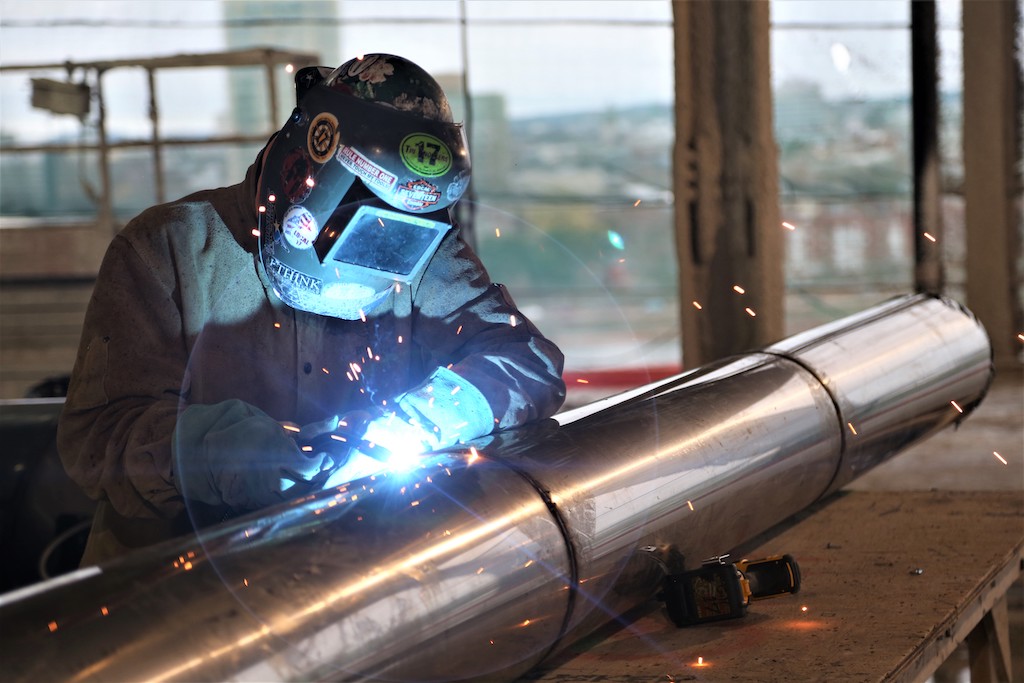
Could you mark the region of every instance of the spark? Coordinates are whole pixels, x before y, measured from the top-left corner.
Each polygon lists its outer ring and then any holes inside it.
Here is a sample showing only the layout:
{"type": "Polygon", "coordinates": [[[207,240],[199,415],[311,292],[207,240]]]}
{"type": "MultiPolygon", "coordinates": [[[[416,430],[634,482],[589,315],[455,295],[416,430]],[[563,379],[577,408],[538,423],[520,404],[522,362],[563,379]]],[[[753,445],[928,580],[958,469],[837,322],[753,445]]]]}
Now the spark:
{"type": "Polygon", "coordinates": [[[105,616],[109,615],[109,611],[107,607],[103,606],[100,611],[103,616],[105,616]]]}
{"type": "Polygon", "coordinates": [[[1004,465],[1008,465],[1008,461],[1002,456],[997,452],[993,451],[993,455],[1004,465]]]}
{"type": "Polygon", "coordinates": [[[740,294],[745,294],[746,290],[742,287],[739,285],[734,285],[732,289],[736,292],[740,294]]]}
{"type": "Polygon", "coordinates": [[[420,501],[416,500],[418,501],[412,501],[410,504],[411,507],[414,507],[419,505],[420,503],[420,501]]]}
{"type": "Polygon", "coordinates": [[[58,629],[58,625],[56,621],[52,621],[48,623],[48,627],[50,632],[54,632],[58,629]]]}
{"type": "Polygon", "coordinates": [[[625,248],[624,239],[619,232],[612,230],[607,230],[607,238],[612,247],[618,250],[622,250],[625,248]]]}
{"type": "Polygon", "coordinates": [[[950,401],[951,405],[960,413],[962,414],[964,413],[963,409],[959,406],[955,400],[951,400],[953,401],[950,401]]]}
{"type": "Polygon", "coordinates": [[[480,566],[476,572],[477,575],[479,575],[484,572],[484,567],[480,566]]]}
{"type": "Polygon", "coordinates": [[[454,395],[460,391],[462,387],[460,385],[456,385],[451,391],[449,394],[454,395]]]}
{"type": "Polygon", "coordinates": [[[751,307],[747,307],[744,309],[747,314],[752,317],[756,317],[756,313],[751,307]]]}
{"type": "Polygon", "coordinates": [[[801,612],[806,612],[808,611],[808,607],[805,605],[801,606],[801,612]]]}
{"type": "Polygon", "coordinates": [[[692,300],[692,304],[697,310],[702,310],[702,305],[698,302],[695,299],[693,302],[692,300]]]}
{"type": "Polygon", "coordinates": [[[294,65],[290,63],[285,65],[284,69],[288,74],[293,73],[294,69],[294,65]]]}
{"type": "Polygon", "coordinates": [[[634,208],[639,206],[642,200],[639,199],[633,204],[634,208]]]}
{"type": "Polygon", "coordinates": [[[1017,335],[1018,340],[1019,340],[1022,342],[1024,342],[1024,333],[1021,333],[1017,335]]]}
{"type": "Polygon", "coordinates": [[[467,460],[467,464],[471,464],[477,460],[478,460],[480,456],[477,450],[474,446],[470,446],[470,454],[467,460]]]}
{"type": "Polygon", "coordinates": [[[385,226],[383,220],[379,217],[378,216],[377,220],[380,226],[380,227],[384,228],[385,226]]]}
{"type": "Polygon", "coordinates": [[[857,435],[857,431],[856,430],[852,423],[848,422],[847,425],[853,435],[857,435]]]}
{"type": "Polygon", "coordinates": [[[277,322],[273,323],[273,325],[276,329],[280,329],[281,328],[281,324],[280,322],[277,322]]]}
{"type": "Polygon", "coordinates": [[[403,342],[403,336],[401,335],[399,335],[397,339],[398,344],[402,344],[403,342]]]}
{"type": "Polygon", "coordinates": [[[923,235],[924,237],[934,243],[936,242],[936,238],[929,233],[924,231],[923,235]]]}
{"type": "Polygon", "coordinates": [[[796,226],[788,222],[784,221],[783,220],[782,225],[783,227],[791,231],[795,231],[796,230],[796,226]]]}
{"type": "Polygon", "coordinates": [[[282,426],[285,430],[297,433],[301,431],[298,426],[290,423],[283,423],[282,426]]]}
{"type": "Polygon", "coordinates": [[[266,212],[266,208],[264,205],[260,205],[258,208],[258,212],[261,213],[261,214],[266,212]]]}
{"type": "Polygon", "coordinates": [[[311,176],[306,178],[305,184],[309,187],[311,188],[315,186],[315,181],[311,176]]]}
{"type": "Polygon", "coordinates": [[[304,452],[312,452],[313,448],[311,445],[305,445],[300,448],[304,452]]]}
{"type": "Polygon", "coordinates": [[[694,507],[691,500],[687,500],[687,505],[692,512],[694,509],[694,507]]]}
{"type": "Polygon", "coordinates": [[[361,321],[365,323],[367,319],[366,318],[364,311],[360,308],[359,313],[359,314],[361,321]]]}
{"type": "Polygon", "coordinates": [[[707,666],[707,664],[702,656],[698,656],[696,664],[697,667],[703,667],[707,666]]]}
{"type": "Polygon", "coordinates": [[[271,204],[272,203],[276,202],[276,196],[275,194],[271,194],[269,195],[268,196],[268,200],[271,204]]]}
{"type": "Polygon", "coordinates": [[[368,357],[372,358],[374,355],[372,351],[371,347],[367,346],[366,348],[367,354],[368,357]]]}
{"type": "Polygon", "coordinates": [[[325,367],[321,368],[321,369],[324,374],[330,374],[329,370],[325,367]]]}
{"type": "Polygon", "coordinates": [[[496,238],[500,238],[501,234],[500,228],[495,228],[495,232],[496,238]]]}
{"type": "Polygon", "coordinates": [[[576,379],[576,382],[582,384],[589,384],[589,380],[588,380],[580,378],[576,379]]]}
{"type": "Polygon", "coordinates": [[[399,282],[395,282],[395,289],[396,293],[400,293],[401,291],[401,283],[399,282]]]}
{"type": "Polygon", "coordinates": [[[510,317],[510,326],[515,327],[517,323],[515,314],[511,314],[510,317]]]}
{"type": "Polygon", "coordinates": [[[525,619],[521,624],[522,627],[528,626],[531,622],[531,620],[529,619],[525,619]]]}
{"type": "Polygon", "coordinates": [[[522,566],[525,568],[527,568],[533,564],[535,562],[531,559],[530,559],[522,566]]]}
{"type": "Polygon", "coordinates": [[[259,238],[261,234],[259,229],[258,228],[254,228],[251,230],[251,234],[255,237],[259,238]]]}

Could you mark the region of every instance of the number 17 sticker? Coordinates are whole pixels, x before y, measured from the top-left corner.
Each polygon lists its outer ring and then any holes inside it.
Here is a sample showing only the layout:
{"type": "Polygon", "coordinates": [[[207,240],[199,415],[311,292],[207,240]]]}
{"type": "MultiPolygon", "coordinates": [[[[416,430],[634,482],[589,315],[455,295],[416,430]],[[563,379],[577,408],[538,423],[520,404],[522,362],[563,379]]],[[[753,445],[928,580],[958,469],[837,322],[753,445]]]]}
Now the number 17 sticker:
{"type": "Polygon", "coordinates": [[[404,164],[411,170],[425,177],[435,177],[445,174],[452,166],[452,156],[450,150],[440,139],[425,133],[413,133],[403,139],[400,146],[400,155],[404,164]]]}

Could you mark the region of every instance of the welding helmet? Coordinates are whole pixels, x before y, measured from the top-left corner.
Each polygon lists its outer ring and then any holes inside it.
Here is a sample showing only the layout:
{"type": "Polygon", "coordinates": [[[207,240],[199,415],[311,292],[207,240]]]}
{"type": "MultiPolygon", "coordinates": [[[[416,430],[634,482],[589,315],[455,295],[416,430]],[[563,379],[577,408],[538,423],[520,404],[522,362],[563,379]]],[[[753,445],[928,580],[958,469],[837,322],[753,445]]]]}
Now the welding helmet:
{"type": "Polygon", "coordinates": [[[450,209],[468,187],[471,165],[463,125],[455,123],[442,87],[418,65],[393,55],[373,54],[349,61],[332,71],[324,67],[308,67],[296,73],[297,107],[266,150],[257,190],[260,258],[275,293],[290,307],[322,315],[352,320],[368,315],[399,286],[415,282],[452,225],[450,209]]]}

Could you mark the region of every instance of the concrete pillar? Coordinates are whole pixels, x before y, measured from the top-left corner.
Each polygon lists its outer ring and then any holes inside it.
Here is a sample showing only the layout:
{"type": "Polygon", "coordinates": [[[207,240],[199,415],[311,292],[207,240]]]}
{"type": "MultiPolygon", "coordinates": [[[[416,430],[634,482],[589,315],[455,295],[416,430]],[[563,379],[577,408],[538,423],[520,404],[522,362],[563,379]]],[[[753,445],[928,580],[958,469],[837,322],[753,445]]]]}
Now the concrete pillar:
{"type": "Polygon", "coordinates": [[[963,137],[965,217],[967,236],[966,303],[986,327],[993,344],[997,369],[1020,368],[1021,341],[1016,336],[1024,332],[1024,315],[1021,303],[1021,139],[1020,125],[1021,91],[1020,57],[1015,48],[1015,37],[1021,21],[1018,5],[1014,0],[963,1],[963,137]]]}
{"type": "Polygon", "coordinates": [[[714,359],[767,344],[784,336],[782,227],[779,219],[777,153],[773,135],[768,3],[727,0],[673,1],[675,42],[676,107],[676,138],[674,154],[675,228],[680,268],[680,301],[684,367],[694,367],[714,359]]]}

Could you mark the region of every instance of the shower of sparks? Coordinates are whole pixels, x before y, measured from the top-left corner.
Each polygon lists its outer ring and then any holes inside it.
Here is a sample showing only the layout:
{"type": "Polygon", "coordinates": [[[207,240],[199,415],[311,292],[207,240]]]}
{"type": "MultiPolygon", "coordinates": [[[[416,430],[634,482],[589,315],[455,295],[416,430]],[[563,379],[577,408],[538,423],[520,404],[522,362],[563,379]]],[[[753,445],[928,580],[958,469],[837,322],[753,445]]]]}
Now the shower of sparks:
{"type": "Polygon", "coordinates": [[[756,313],[751,307],[747,307],[744,309],[747,314],[752,317],[756,317],[756,313]]]}
{"type": "Polygon", "coordinates": [[[964,413],[963,409],[959,406],[955,400],[951,401],[950,400],[951,405],[960,413],[962,414],[964,413]]]}
{"type": "Polygon", "coordinates": [[[788,222],[784,221],[783,220],[782,225],[783,227],[791,231],[795,231],[796,230],[796,226],[788,222]]]}
{"type": "Polygon", "coordinates": [[[745,294],[745,289],[739,285],[734,285],[733,288],[734,291],[740,294],[745,294]]]}
{"type": "Polygon", "coordinates": [[[698,310],[702,310],[702,305],[698,302],[695,300],[691,302],[694,307],[698,310]]]}
{"type": "Polygon", "coordinates": [[[934,243],[936,242],[936,238],[929,233],[924,231],[923,235],[925,238],[934,243]]]}
{"type": "Polygon", "coordinates": [[[1004,465],[1008,465],[1008,461],[1002,456],[997,452],[993,451],[993,455],[1004,465]]]}

